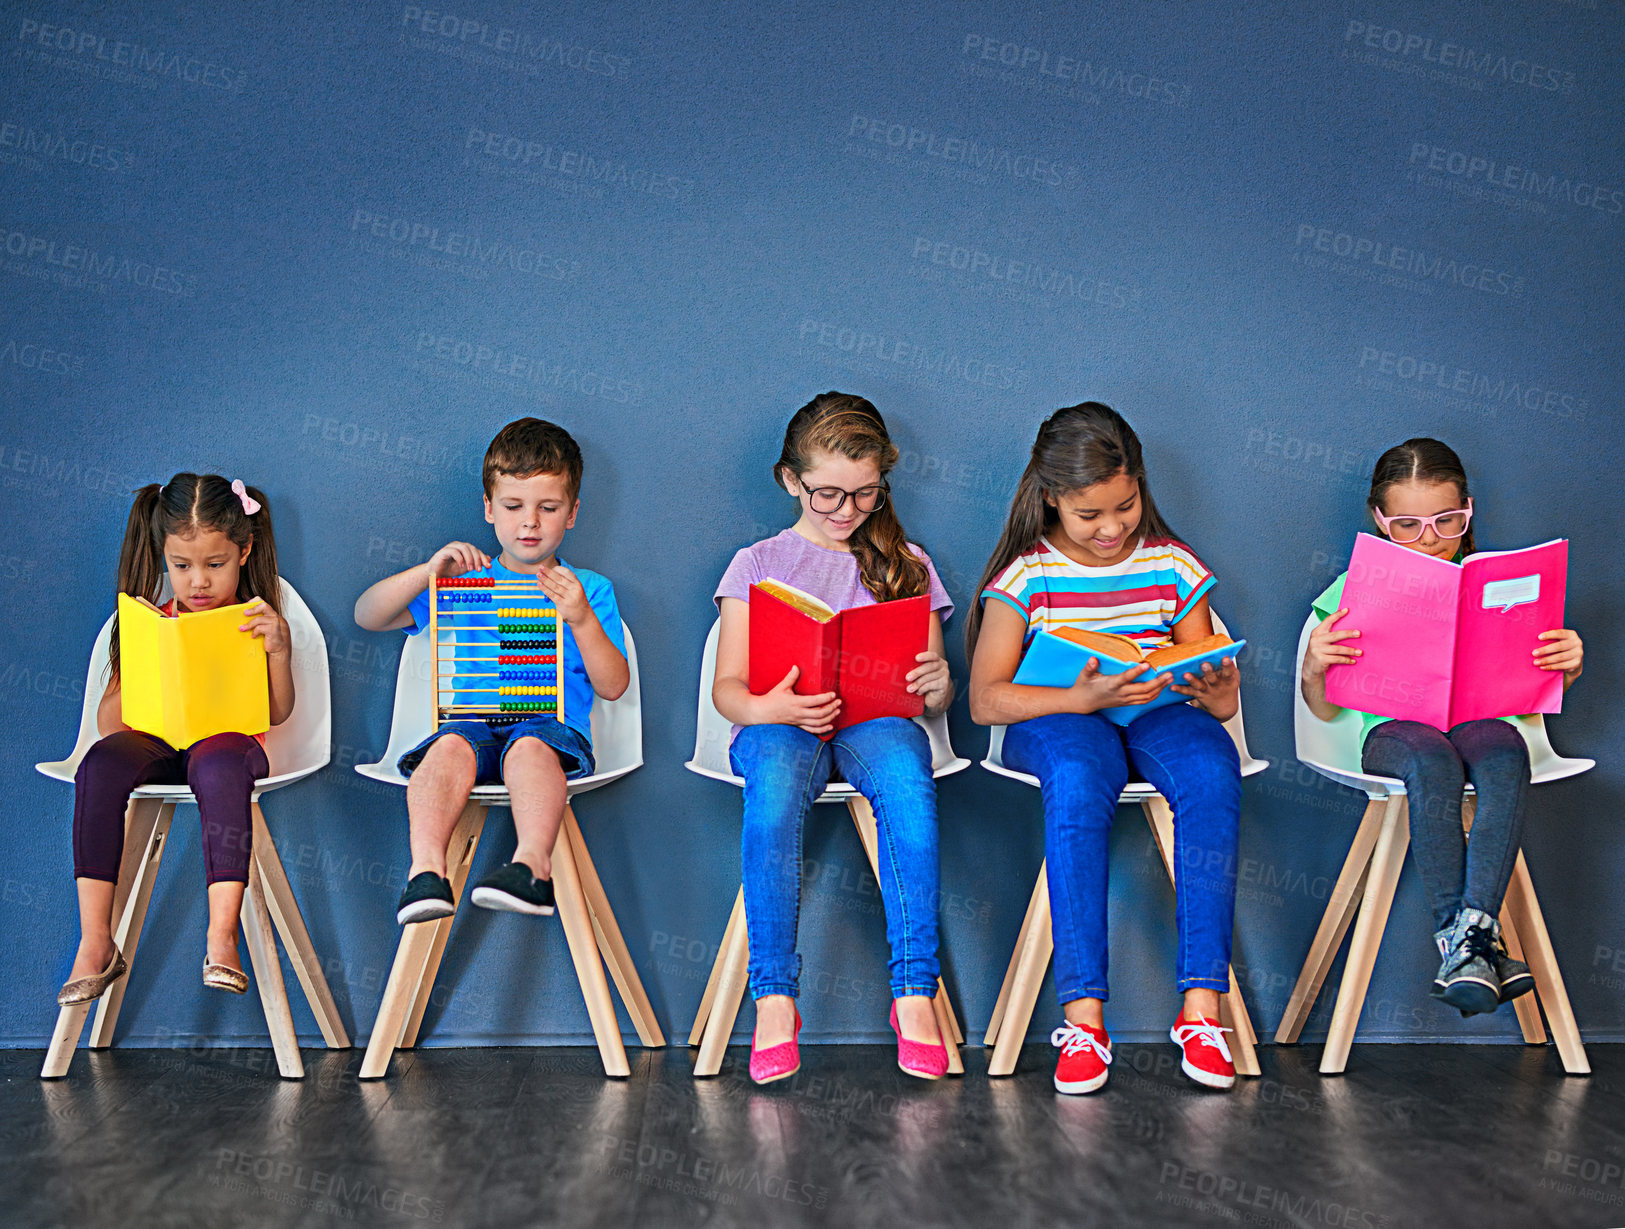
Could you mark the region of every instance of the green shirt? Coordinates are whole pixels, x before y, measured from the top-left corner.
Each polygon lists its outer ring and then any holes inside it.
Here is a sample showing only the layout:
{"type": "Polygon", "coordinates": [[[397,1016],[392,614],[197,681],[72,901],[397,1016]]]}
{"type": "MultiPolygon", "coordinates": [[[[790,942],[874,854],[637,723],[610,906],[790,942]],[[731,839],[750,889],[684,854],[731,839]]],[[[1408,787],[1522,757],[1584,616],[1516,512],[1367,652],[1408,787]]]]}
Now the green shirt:
{"type": "MultiPolygon", "coordinates": [[[[1311,608],[1321,622],[1343,607],[1342,596],[1347,574],[1346,570],[1314,600],[1311,608]]],[[[1363,751],[1365,739],[1373,728],[1393,718],[1351,710],[1357,712],[1361,719],[1360,745],[1363,751]]],[[[1507,716],[1500,719],[1516,723],[1517,717],[1507,716]]]]}

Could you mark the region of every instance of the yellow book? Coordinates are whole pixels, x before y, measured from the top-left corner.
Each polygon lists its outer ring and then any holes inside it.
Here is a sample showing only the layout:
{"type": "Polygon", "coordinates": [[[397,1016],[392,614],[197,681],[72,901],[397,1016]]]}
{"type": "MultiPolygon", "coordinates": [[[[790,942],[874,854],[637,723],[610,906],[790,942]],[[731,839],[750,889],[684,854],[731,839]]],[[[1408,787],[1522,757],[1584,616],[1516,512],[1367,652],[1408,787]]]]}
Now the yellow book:
{"type": "Polygon", "coordinates": [[[270,729],[267,657],[262,639],[240,629],[248,603],[167,618],[150,604],[121,593],[118,597],[122,718],[127,726],[156,735],[179,750],[217,733],[261,734],[270,729]]]}

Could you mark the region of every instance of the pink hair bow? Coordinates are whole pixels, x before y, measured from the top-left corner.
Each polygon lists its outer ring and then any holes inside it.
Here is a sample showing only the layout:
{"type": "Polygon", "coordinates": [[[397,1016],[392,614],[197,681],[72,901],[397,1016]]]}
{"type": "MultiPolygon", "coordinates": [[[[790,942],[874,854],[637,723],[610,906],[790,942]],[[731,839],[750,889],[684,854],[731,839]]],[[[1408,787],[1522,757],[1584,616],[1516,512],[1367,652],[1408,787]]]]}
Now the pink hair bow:
{"type": "Polygon", "coordinates": [[[232,480],[231,489],[237,496],[241,502],[245,514],[251,516],[257,513],[261,508],[261,504],[248,495],[242,479],[232,480]]]}

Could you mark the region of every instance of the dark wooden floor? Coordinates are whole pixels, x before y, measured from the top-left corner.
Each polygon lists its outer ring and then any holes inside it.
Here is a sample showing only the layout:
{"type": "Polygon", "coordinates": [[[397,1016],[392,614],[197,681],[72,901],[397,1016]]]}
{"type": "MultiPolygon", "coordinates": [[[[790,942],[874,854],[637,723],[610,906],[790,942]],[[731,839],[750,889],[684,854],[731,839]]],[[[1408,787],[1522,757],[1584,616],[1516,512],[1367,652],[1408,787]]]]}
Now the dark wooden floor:
{"type": "Polygon", "coordinates": [[[988,1080],[983,1050],[966,1049],[968,1077],[928,1085],[899,1073],[889,1047],[807,1047],[799,1077],[763,1090],[748,1083],[739,1046],[718,1079],[694,1081],[684,1049],[632,1053],[632,1079],[606,1081],[591,1048],[442,1049],[400,1053],[387,1082],[358,1082],[359,1052],[306,1051],[306,1080],[280,1081],[268,1050],[119,1050],[77,1054],[69,1080],[39,1082],[40,1051],[0,1051],[0,1225],[27,1226],[447,1225],[452,1226],[995,1226],[1255,1225],[1276,1226],[1621,1226],[1625,1216],[1625,1047],[1592,1045],[1590,1078],[1564,1078],[1552,1051],[1517,1047],[1356,1045],[1347,1076],[1321,1078],[1316,1047],[1260,1050],[1266,1074],[1223,1095],[1199,1091],[1177,1071],[1172,1045],[1120,1045],[1108,1090],[1078,1099],[1052,1092],[1049,1047],[1030,1047],[1015,1078],[988,1080]]]}

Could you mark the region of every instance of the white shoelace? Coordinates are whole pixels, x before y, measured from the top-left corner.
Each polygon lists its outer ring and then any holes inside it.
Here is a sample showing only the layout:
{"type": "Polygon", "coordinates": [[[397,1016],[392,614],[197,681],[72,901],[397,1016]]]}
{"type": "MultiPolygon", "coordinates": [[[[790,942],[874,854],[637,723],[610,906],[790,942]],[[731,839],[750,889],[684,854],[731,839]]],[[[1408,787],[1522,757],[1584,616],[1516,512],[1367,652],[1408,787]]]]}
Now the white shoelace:
{"type": "Polygon", "coordinates": [[[1233,1031],[1208,1022],[1192,1022],[1181,1020],[1176,1025],[1173,1031],[1175,1042],[1183,1046],[1193,1039],[1201,1039],[1216,1048],[1227,1062],[1233,1061],[1231,1053],[1222,1033],[1233,1031]]]}
{"type": "Polygon", "coordinates": [[[1104,1064],[1110,1065],[1112,1061],[1112,1053],[1109,1047],[1101,1044],[1095,1035],[1078,1025],[1069,1022],[1051,1032],[1051,1044],[1062,1048],[1063,1055],[1070,1056],[1086,1048],[1091,1049],[1104,1064]]]}

